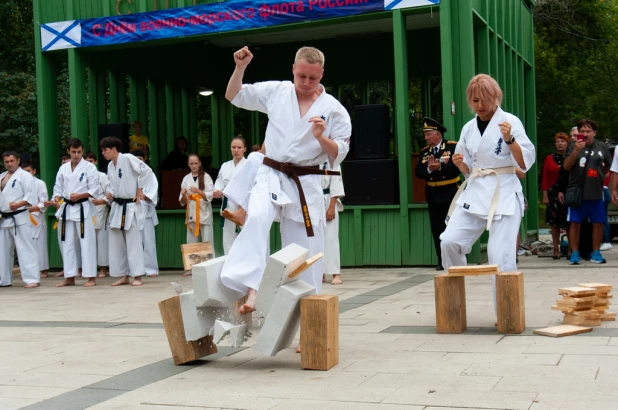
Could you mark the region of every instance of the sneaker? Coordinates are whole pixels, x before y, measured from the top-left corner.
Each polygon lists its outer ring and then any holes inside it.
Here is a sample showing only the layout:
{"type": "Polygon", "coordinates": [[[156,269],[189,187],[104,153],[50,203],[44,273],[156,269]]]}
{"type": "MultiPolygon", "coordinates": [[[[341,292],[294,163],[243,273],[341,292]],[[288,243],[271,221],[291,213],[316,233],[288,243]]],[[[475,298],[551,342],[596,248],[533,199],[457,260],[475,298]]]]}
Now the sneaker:
{"type": "Polygon", "coordinates": [[[594,250],[591,255],[591,262],[602,264],[606,263],[606,260],[604,259],[599,251],[600,250],[594,250]]]}
{"type": "Polygon", "coordinates": [[[606,251],[612,249],[612,247],[611,243],[603,243],[600,247],[599,251],[606,251]]]}
{"type": "Polygon", "coordinates": [[[578,251],[573,251],[571,254],[570,260],[569,263],[571,265],[579,265],[580,263],[580,256],[578,251]]]}

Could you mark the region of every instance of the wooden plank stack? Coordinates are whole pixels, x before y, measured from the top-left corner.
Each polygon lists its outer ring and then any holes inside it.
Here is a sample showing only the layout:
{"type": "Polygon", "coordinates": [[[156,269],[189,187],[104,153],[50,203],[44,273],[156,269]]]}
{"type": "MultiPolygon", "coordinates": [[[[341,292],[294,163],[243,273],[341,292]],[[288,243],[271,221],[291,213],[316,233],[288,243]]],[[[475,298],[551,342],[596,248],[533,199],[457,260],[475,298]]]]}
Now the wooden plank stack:
{"type": "Polygon", "coordinates": [[[594,309],[596,299],[596,289],[587,287],[569,287],[559,289],[559,293],[563,299],[558,299],[552,309],[562,311],[564,315],[563,323],[568,325],[587,326],[600,326],[601,322],[601,316],[598,311],[594,309]]]}
{"type": "Polygon", "coordinates": [[[585,283],[583,284],[579,284],[578,286],[590,288],[595,289],[595,295],[596,297],[594,305],[592,308],[598,312],[601,317],[601,321],[616,321],[616,312],[608,312],[609,307],[611,304],[611,300],[614,296],[610,294],[612,286],[608,284],[598,283],[585,283]]]}

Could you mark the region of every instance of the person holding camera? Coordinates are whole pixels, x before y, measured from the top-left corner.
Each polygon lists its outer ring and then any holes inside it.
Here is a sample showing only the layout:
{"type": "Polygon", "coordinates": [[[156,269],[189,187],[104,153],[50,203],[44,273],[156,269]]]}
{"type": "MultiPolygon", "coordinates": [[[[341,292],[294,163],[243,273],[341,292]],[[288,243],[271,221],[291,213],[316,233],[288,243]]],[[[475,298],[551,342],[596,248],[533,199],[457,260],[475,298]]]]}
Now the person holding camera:
{"type": "Polygon", "coordinates": [[[570,265],[580,264],[579,243],[581,224],[587,217],[592,224],[592,252],[589,259],[595,263],[606,263],[600,252],[600,247],[603,235],[604,226],[607,216],[604,209],[603,188],[604,175],[608,172],[612,159],[607,145],[600,141],[595,140],[597,126],[597,122],[589,119],[583,119],[578,122],[577,126],[579,133],[572,152],[564,161],[564,169],[569,171],[569,179],[565,197],[565,204],[569,207],[567,219],[570,223],[569,234],[569,240],[571,248],[570,265]]]}

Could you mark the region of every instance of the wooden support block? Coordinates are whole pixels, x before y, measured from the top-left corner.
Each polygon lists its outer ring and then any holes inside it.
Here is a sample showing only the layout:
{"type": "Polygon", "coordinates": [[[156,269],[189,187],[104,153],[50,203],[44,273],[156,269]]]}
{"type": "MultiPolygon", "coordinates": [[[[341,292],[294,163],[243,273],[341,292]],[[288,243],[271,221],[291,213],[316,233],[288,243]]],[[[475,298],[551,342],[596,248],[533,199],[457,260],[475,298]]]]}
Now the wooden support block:
{"type": "Polygon", "coordinates": [[[185,332],[183,323],[179,296],[175,296],[158,303],[171,352],[175,364],[178,365],[190,362],[211,354],[217,353],[217,348],[212,341],[212,336],[206,336],[195,341],[187,341],[185,337],[185,332]]]}
{"type": "Polygon", "coordinates": [[[339,323],[338,318],[339,312],[338,297],[335,295],[312,295],[301,299],[301,322],[300,345],[302,346],[301,357],[301,366],[304,369],[319,370],[328,370],[338,364],[339,360],[339,323]]]}
{"type": "Polygon", "coordinates": [[[539,335],[554,337],[560,337],[584,333],[593,331],[591,327],[584,327],[568,325],[560,325],[547,328],[534,330],[533,333],[539,335]]]}
{"type": "Polygon", "coordinates": [[[461,276],[452,276],[448,274],[441,274],[434,277],[436,319],[436,331],[440,334],[456,334],[463,333],[467,328],[465,285],[465,277],[461,276]]]}
{"type": "Polygon", "coordinates": [[[498,333],[507,334],[521,334],[525,329],[525,313],[524,290],[524,281],[523,272],[502,272],[496,276],[496,294],[498,327],[498,333]]]}
{"type": "Polygon", "coordinates": [[[448,276],[466,276],[489,275],[494,275],[499,273],[498,265],[480,265],[476,266],[453,266],[448,269],[448,276]]]}

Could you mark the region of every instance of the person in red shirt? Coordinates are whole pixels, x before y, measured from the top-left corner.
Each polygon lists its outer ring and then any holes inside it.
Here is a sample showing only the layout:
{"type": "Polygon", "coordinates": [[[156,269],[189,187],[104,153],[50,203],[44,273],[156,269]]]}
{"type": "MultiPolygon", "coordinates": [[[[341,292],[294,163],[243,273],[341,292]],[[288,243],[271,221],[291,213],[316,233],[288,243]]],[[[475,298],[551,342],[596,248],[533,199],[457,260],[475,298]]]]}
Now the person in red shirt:
{"type": "Polygon", "coordinates": [[[551,227],[553,247],[553,259],[560,259],[559,247],[560,237],[560,229],[566,227],[567,208],[558,199],[558,191],[557,183],[560,170],[562,166],[569,141],[569,136],[564,133],[560,132],[554,135],[555,152],[547,156],[544,162],[542,176],[542,184],[543,202],[546,206],[546,221],[551,227]]]}

